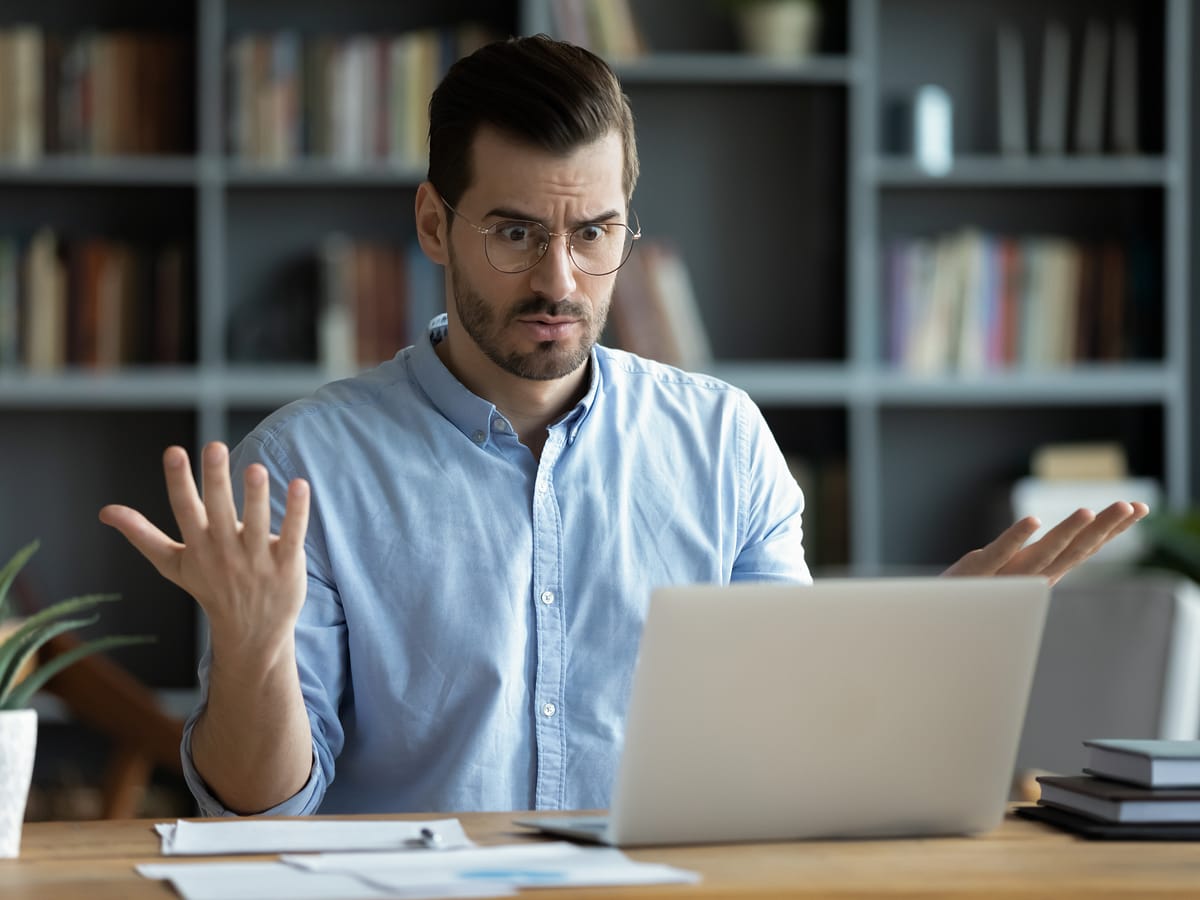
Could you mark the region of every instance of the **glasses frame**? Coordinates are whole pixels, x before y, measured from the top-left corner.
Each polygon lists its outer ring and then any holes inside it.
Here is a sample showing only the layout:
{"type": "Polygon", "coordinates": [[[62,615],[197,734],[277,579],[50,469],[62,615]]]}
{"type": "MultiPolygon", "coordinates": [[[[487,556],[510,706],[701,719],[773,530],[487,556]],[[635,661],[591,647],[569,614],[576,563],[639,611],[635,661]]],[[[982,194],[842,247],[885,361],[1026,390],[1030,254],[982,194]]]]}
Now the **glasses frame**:
{"type": "Polygon", "coordinates": [[[520,274],[533,268],[543,260],[548,252],[551,240],[556,237],[564,237],[568,254],[573,265],[585,274],[595,277],[602,277],[618,271],[632,254],[634,245],[642,236],[640,221],[635,211],[629,210],[635,221],[636,231],[625,222],[587,223],[565,232],[553,232],[540,223],[532,220],[516,219],[504,220],[535,226],[545,231],[549,238],[535,260],[524,268],[515,270],[501,269],[492,261],[487,251],[487,238],[496,226],[484,227],[474,222],[455,209],[444,197],[440,197],[443,204],[457,217],[461,219],[484,238],[485,257],[493,269],[503,274],[520,274]],[[632,237],[629,250],[618,266],[606,272],[600,273],[591,272],[581,266],[574,255],[573,238],[577,231],[596,224],[603,224],[611,226],[619,225],[627,230],[632,237]]]}

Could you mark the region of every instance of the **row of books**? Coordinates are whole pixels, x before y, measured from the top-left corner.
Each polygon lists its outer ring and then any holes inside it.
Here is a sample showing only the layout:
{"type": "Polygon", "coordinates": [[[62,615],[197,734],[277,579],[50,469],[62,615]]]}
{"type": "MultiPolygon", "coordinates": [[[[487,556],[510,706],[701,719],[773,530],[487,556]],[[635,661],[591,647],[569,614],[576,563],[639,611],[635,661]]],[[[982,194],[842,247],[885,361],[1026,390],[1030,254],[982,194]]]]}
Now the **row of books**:
{"type": "Polygon", "coordinates": [[[1083,775],[1042,775],[1037,778],[1041,788],[1038,807],[1029,816],[1093,836],[1126,837],[1200,837],[1200,740],[1147,739],[1100,739],[1083,741],[1089,752],[1083,775]]]}
{"type": "Polygon", "coordinates": [[[427,158],[428,104],[432,91],[452,63],[492,38],[482,26],[464,24],[456,28],[428,29],[391,35],[304,36],[292,31],[240,35],[231,42],[227,50],[229,152],[237,158],[258,163],[283,164],[305,157],[328,159],[345,165],[381,161],[407,166],[420,164],[427,158]]]}
{"type": "Polygon", "coordinates": [[[893,239],[886,247],[885,315],[887,323],[886,361],[900,370],[929,373],[951,370],[974,372],[1013,368],[1037,369],[1068,366],[1081,361],[1109,361],[1152,357],[1161,350],[1161,330],[1155,322],[1160,303],[1155,286],[1158,264],[1148,243],[1111,241],[1088,243],[1053,237],[1010,237],[968,229],[932,238],[893,239]]]}
{"type": "Polygon", "coordinates": [[[702,371],[711,366],[713,356],[709,336],[696,298],[690,273],[682,254],[669,240],[645,240],[639,242],[616,278],[609,318],[612,341],[618,347],[648,358],[693,371],[702,371]]]}
{"type": "Polygon", "coordinates": [[[430,320],[444,309],[441,269],[424,255],[417,243],[398,245],[333,234],[324,238],[318,251],[318,276],[319,294],[316,335],[317,362],[331,378],[348,375],[388,359],[427,330],[430,320]]]}
{"type": "Polygon", "coordinates": [[[11,237],[0,238],[0,368],[22,367],[35,372],[54,372],[69,366],[106,369],[135,364],[178,364],[195,360],[193,278],[188,250],[176,242],[158,246],[139,245],[102,238],[88,238],[65,241],[46,227],[24,242],[11,237]]]}
{"type": "Polygon", "coordinates": [[[1001,25],[997,38],[998,129],[1000,149],[1006,155],[1023,156],[1032,149],[1041,154],[1056,155],[1070,151],[1089,156],[1103,153],[1134,154],[1141,152],[1138,100],[1138,35],[1132,22],[1124,18],[1111,22],[1099,17],[1088,17],[1079,42],[1080,50],[1072,66],[1072,35],[1065,23],[1052,19],[1045,22],[1042,33],[1037,114],[1034,120],[1027,111],[1025,38],[1016,25],[1001,25]],[[1030,140],[1031,119],[1037,130],[1030,140]],[[1072,71],[1075,90],[1072,96],[1072,71]]]}
{"type": "Polygon", "coordinates": [[[96,155],[173,153],[187,150],[192,70],[188,42],[177,36],[153,33],[87,31],[71,36],[59,36],[31,24],[0,29],[0,159],[31,163],[49,153],[96,155]]]}
{"type": "Polygon", "coordinates": [[[617,60],[636,58],[646,52],[646,43],[637,25],[628,0],[551,0],[550,11],[555,35],[561,39],[587,48],[600,55],[617,60]]]}

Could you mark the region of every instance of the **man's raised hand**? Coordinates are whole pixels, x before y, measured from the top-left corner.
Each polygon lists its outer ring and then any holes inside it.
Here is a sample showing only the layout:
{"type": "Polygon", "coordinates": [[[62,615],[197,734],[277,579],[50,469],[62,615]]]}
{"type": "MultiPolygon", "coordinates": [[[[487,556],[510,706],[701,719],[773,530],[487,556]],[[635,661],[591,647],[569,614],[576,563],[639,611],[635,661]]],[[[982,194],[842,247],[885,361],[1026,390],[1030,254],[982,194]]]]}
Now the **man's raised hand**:
{"type": "Polygon", "coordinates": [[[1092,555],[1111,539],[1124,531],[1150,512],[1145,503],[1115,502],[1097,514],[1082,508],[1064,519],[1037,541],[1026,546],[1027,542],[1041,525],[1035,517],[1027,517],[1016,522],[985,547],[970,551],[944,572],[948,575],[1042,575],[1053,585],[1077,565],[1092,555]]]}
{"type": "Polygon", "coordinates": [[[307,590],[304,544],[309,512],[309,485],[301,478],[289,484],[284,518],[278,535],[272,535],[268,473],[262,465],[252,464],[245,470],[243,518],[239,521],[233,497],[228,451],[224,443],[212,442],[202,450],[202,495],[192,477],[187,452],[176,445],[164,451],[163,465],[170,504],[183,541],[173,540],[138,511],[122,505],[106,505],[100,512],[100,520],[118,531],[168,579],[194,597],[207,614],[215,639],[219,632],[223,647],[252,646],[264,651],[290,639],[307,590]]]}

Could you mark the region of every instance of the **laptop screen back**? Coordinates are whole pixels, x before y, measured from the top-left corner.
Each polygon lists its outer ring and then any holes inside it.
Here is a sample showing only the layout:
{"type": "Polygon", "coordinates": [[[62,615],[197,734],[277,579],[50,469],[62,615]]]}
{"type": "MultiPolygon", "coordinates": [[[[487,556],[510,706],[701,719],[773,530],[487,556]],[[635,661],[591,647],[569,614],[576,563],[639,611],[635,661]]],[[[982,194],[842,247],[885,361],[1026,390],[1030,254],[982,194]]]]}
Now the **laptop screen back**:
{"type": "Polygon", "coordinates": [[[614,791],[608,840],[619,845],[812,837],[976,833],[994,828],[1003,816],[1048,601],[1048,585],[1034,578],[906,578],[824,580],[810,587],[765,584],[660,588],[652,598],[633,685],[622,760],[614,791]]]}

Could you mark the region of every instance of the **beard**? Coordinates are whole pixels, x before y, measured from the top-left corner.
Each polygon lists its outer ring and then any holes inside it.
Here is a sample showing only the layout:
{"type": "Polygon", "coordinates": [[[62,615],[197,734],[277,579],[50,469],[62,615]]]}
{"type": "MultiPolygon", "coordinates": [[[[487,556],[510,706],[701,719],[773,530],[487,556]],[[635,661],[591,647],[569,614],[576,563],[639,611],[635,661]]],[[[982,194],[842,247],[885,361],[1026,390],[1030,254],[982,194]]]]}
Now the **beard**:
{"type": "Polygon", "coordinates": [[[456,311],[463,328],[488,359],[510,374],[533,380],[554,380],[573,373],[586,363],[604,328],[611,299],[611,290],[594,311],[587,305],[566,300],[554,302],[535,296],[518,302],[505,311],[497,309],[470,285],[451,254],[450,265],[456,311]],[[539,342],[532,351],[524,352],[515,348],[505,336],[506,329],[518,319],[540,314],[577,319],[583,329],[578,341],[567,343],[560,341],[539,342]]]}

